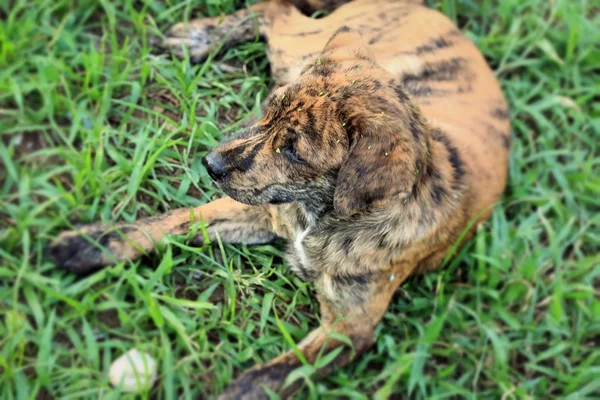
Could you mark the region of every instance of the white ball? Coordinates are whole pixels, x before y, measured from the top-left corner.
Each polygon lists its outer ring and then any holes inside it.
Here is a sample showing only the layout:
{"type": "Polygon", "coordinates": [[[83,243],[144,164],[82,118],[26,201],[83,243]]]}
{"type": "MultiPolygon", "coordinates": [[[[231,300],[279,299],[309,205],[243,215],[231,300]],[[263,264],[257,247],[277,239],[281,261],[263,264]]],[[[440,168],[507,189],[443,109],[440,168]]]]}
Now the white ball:
{"type": "Polygon", "coordinates": [[[136,349],[132,349],[127,352],[115,360],[111,365],[108,373],[110,382],[114,387],[118,387],[124,392],[134,393],[149,390],[153,384],[157,374],[157,363],[149,354],[140,352],[136,349]]]}

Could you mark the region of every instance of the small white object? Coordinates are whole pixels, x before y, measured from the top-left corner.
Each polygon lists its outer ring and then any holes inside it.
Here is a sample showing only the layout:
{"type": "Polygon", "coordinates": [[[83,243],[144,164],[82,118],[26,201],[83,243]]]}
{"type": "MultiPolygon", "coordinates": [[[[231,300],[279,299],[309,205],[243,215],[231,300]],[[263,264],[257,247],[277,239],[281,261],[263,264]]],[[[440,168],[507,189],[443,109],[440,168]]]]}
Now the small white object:
{"type": "Polygon", "coordinates": [[[140,352],[136,349],[132,349],[127,352],[115,360],[111,365],[108,372],[110,383],[115,387],[119,387],[123,392],[134,393],[149,390],[152,386],[156,378],[157,372],[157,362],[149,354],[140,352]]]}
{"type": "Polygon", "coordinates": [[[389,278],[389,280],[390,282],[395,280],[395,274],[392,273],[389,278]]]}

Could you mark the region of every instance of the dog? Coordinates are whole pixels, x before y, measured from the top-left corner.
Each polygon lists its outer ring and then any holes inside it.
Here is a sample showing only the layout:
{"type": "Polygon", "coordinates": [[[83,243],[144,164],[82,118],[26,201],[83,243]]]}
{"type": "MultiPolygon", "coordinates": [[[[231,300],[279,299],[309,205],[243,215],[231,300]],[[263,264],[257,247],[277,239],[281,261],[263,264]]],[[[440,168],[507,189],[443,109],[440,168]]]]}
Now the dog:
{"type": "Polygon", "coordinates": [[[481,53],[444,15],[423,5],[421,1],[367,0],[273,0],[259,3],[223,18],[205,18],[173,26],[162,44],[172,51],[200,61],[220,49],[256,38],[256,32],[266,40],[275,86],[265,104],[264,116],[235,137],[217,146],[202,161],[208,173],[227,197],[190,209],[179,209],[130,224],[97,224],[61,234],[49,246],[55,263],[79,274],[123,260],[133,260],[151,251],[166,234],[186,234],[193,220],[205,222],[208,238],[231,243],[260,244],[279,238],[290,240],[286,259],[297,276],[313,282],[320,303],[321,323],[298,346],[299,353],[291,351],[241,374],[220,397],[224,399],[265,399],[264,386],[286,397],[298,389],[298,384],[283,385],[288,374],[305,362],[313,363],[321,352],[344,346],[333,362],[316,372],[321,377],[350,362],[374,343],[374,332],[396,290],[408,277],[435,269],[486,220],[503,193],[506,184],[511,136],[509,111],[500,86],[481,53]],[[317,20],[306,16],[320,9],[331,13],[317,20]]]}

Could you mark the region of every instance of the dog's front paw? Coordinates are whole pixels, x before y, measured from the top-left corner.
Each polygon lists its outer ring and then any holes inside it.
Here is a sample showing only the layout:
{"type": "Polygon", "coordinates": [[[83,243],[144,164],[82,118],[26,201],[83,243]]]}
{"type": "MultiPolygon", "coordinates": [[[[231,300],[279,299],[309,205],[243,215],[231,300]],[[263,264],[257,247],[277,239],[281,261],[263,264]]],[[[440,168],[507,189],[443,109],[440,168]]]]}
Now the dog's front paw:
{"type": "Polygon", "coordinates": [[[107,247],[115,234],[114,232],[106,233],[108,228],[102,225],[93,225],[84,227],[77,231],[69,231],[61,234],[51,242],[46,251],[47,256],[57,265],[77,274],[83,274],[93,271],[109,264],[110,260],[106,256],[104,248],[107,247]]]}
{"type": "Polygon", "coordinates": [[[275,361],[269,364],[259,365],[245,372],[231,383],[226,389],[218,398],[218,400],[266,400],[269,398],[264,388],[280,394],[281,398],[286,398],[298,389],[298,385],[293,385],[282,391],[283,384],[289,373],[299,366],[295,363],[275,361]]]}

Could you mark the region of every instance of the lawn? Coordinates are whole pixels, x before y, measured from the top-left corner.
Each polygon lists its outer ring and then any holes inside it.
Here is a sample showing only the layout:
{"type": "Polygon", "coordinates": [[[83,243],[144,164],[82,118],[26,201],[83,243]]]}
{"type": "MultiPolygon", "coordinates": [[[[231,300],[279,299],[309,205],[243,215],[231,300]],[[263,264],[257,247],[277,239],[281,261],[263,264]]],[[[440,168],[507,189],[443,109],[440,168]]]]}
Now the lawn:
{"type": "MultiPolygon", "coordinates": [[[[226,14],[244,5],[238,0],[178,1],[10,0],[0,4],[0,399],[54,398],[69,399],[118,398],[106,375],[111,361],[133,346],[151,353],[159,362],[159,377],[153,389],[141,398],[189,399],[198,394],[212,399],[240,371],[290,348],[283,331],[297,342],[317,323],[318,308],[312,286],[293,276],[283,258],[282,245],[252,247],[223,245],[190,247],[183,236],[166,239],[158,253],[137,262],[122,263],[83,278],[57,268],[43,257],[43,248],[59,231],[92,221],[126,221],[176,208],[202,204],[219,195],[199,162],[202,156],[225,136],[232,134],[257,110],[272,84],[263,42],[243,44],[201,65],[154,52],[149,39],[176,22],[197,16],[226,14]]],[[[377,344],[357,361],[324,381],[308,381],[298,398],[466,398],[600,398],[600,0],[445,0],[430,3],[451,17],[480,48],[496,72],[511,106],[514,133],[509,184],[503,199],[473,239],[439,272],[411,279],[398,292],[377,331],[377,344]]],[[[311,367],[304,367],[297,376],[306,376],[311,367]]]]}

